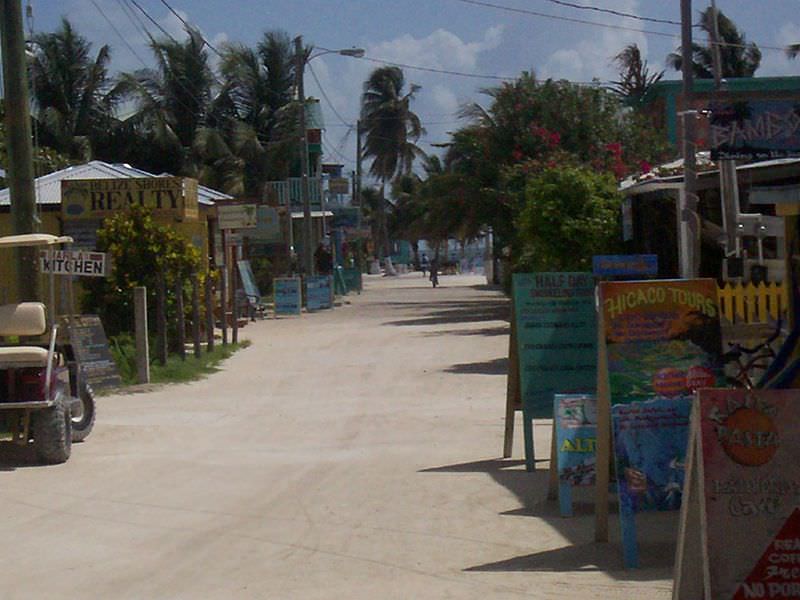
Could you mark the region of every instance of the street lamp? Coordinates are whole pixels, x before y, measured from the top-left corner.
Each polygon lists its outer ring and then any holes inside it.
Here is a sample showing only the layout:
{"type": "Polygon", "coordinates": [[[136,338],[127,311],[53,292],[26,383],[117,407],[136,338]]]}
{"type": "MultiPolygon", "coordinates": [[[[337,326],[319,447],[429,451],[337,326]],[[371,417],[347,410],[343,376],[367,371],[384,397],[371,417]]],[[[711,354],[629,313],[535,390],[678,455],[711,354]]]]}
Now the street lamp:
{"type": "Polygon", "coordinates": [[[324,49],[320,52],[311,55],[306,58],[303,51],[302,36],[297,36],[294,41],[295,45],[295,58],[296,62],[295,75],[300,107],[299,124],[301,140],[301,192],[303,204],[303,263],[304,271],[307,276],[313,274],[313,255],[311,246],[313,237],[313,227],[311,215],[309,181],[308,148],[306,125],[304,83],[304,72],[305,64],[313,59],[326,54],[338,54],[344,56],[359,58],[363,56],[365,52],[363,48],[350,48],[335,50],[324,49]]]}

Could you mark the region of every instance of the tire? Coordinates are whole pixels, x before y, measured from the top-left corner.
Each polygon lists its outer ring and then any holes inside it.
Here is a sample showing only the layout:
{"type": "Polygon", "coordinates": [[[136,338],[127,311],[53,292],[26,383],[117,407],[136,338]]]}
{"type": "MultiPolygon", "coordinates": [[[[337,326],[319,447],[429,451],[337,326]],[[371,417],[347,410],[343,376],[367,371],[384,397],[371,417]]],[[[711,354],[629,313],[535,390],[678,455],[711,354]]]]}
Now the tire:
{"type": "Polygon", "coordinates": [[[93,391],[90,385],[84,381],[81,385],[79,396],[80,406],[77,410],[77,414],[71,414],[71,420],[72,442],[82,442],[91,432],[95,423],[96,411],[96,403],[93,391]]]}
{"type": "Polygon", "coordinates": [[[63,397],[60,393],[56,398],[55,404],[51,407],[31,413],[33,436],[33,444],[37,457],[46,464],[58,464],[66,462],[69,458],[71,453],[71,416],[63,397]]]}

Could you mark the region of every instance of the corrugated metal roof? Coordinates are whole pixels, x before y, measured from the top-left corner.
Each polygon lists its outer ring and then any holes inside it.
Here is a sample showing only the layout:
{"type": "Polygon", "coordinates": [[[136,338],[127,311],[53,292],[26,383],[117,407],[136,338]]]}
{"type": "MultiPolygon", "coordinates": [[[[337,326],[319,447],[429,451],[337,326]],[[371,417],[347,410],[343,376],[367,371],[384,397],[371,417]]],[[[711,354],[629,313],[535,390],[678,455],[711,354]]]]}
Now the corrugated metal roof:
{"type": "MultiPolygon", "coordinates": [[[[82,165],[77,165],[39,177],[35,181],[37,203],[45,205],[61,204],[61,181],[67,179],[93,179],[155,177],[159,176],[125,164],[112,164],[101,161],[91,161],[82,165]]],[[[198,186],[198,199],[200,204],[207,205],[212,205],[218,200],[234,199],[230,195],[202,186],[198,186]]],[[[10,206],[10,193],[8,188],[0,190],[0,206],[10,206]]]]}

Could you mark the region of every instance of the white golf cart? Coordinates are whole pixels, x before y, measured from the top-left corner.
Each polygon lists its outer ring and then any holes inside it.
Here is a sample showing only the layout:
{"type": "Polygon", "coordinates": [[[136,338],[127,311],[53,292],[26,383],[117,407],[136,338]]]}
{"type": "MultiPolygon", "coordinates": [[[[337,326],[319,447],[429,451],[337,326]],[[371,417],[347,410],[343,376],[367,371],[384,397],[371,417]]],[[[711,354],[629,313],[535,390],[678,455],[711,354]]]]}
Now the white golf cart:
{"type": "MultiPolygon", "coordinates": [[[[63,463],[70,457],[72,441],[81,441],[91,432],[95,417],[95,403],[92,391],[68,341],[62,342],[58,332],[59,327],[56,316],[56,276],[51,273],[49,277],[49,311],[42,302],[24,302],[0,305],[0,335],[3,341],[0,347],[0,440],[26,446],[32,444],[38,458],[45,463],[63,463]]],[[[0,237],[0,251],[23,247],[41,248],[49,252],[72,242],[72,238],[41,234],[27,234],[0,237]]],[[[64,290],[68,304],[67,323],[73,314],[71,281],[70,277],[57,276],[65,282],[64,290]]]]}

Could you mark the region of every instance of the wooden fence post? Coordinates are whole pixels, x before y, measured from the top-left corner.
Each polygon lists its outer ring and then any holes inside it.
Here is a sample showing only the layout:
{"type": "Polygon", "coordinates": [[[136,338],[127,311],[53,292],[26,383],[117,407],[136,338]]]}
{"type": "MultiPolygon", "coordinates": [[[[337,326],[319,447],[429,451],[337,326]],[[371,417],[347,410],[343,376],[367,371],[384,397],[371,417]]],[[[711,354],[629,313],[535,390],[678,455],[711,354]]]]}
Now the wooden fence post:
{"type": "Polygon", "coordinates": [[[195,270],[191,275],[192,299],[192,333],[194,353],[195,358],[200,358],[201,354],[200,323],[200,296],[198,276],[195,270]]]}
{"type": "Polygon", "coordinates": [[[134,294],[135,336],[137,377],[137,383],[150,383],[149,356],[149,348],[147,314],[147,291],[146,287],[134,287],[134,294]]]}
{"type": "Polygon", "coordinates": [[[162,366],[166,365],[167,355],[167,329],[166,306],[166,284],[163,272],[159,272],[157,276],[156,305],[156,323],[157,345],[156,351],[158,363],[162,366]]]}
{"type": "Polygon", "coordinates": [[[211,269],[209,269],[205,283],[205,299],[206,321],[206,330],[207,352],[212,352],[214,349],[215,340],[214,339],[215,323],[214,314],[214,304],[213,283],[214,277],[211,269]]]}
{"type": "Polygon", "coordinates": [[[186,357],[186,351],[185,347],[186,341],[185,329],[186,323],[185,323],[184,300],[183,278],[180,274],[176,274],[176,282],[175,286],[177,321],[177,338],[178,352],[181,359],[185,361],[186,357]]]}

